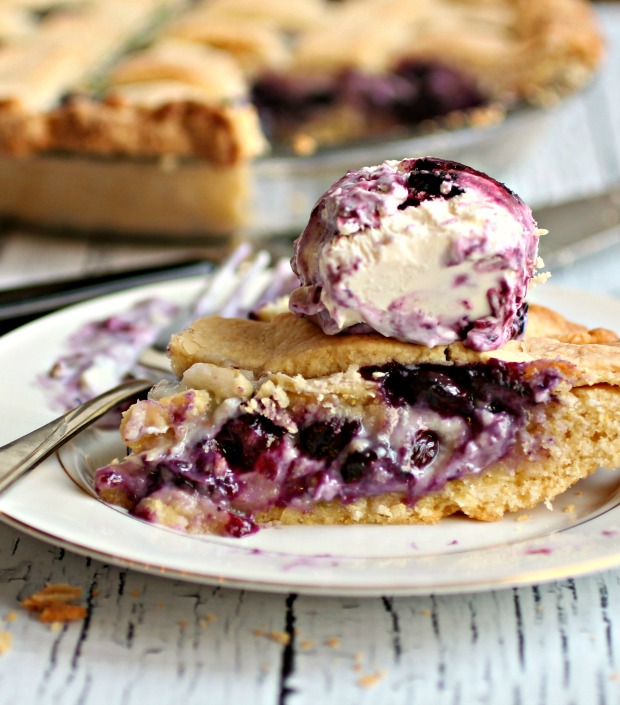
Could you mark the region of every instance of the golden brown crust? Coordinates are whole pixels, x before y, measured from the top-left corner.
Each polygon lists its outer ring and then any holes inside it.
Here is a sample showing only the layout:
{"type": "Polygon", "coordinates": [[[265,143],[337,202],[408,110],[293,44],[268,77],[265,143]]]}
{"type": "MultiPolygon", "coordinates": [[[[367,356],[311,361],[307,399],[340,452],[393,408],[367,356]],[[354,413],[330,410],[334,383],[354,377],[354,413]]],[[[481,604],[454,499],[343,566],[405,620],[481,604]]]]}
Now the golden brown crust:
{"type": "Polygon", "coordinates": [[[562,96],[577,89],[586,82],[602,58],[603,44],[592,6],[580,0],[545,0],[533,3],[528,0],[519,0],[508,7],[502,3],[473,3],[463,6],[463,22],[459,24],[438,23],[410,46],[409,56],[422,58],[428,56],[461,66],[471,71],[487,91],[498,97],[512,96],[545,105],[555,102],[562,96]]]}
{"type": "Polygon", "coordinates": [[[549,0],[533,3],[528,0],[517,0],[521,16],[520,29],[524,42],[528,68],[519,81],[519,87],[524,97],[543,104],[554,101],[560,96],[572,91],[584,84],[601,60],[604,50],[604,43],[596,22],[593,5],[579,0],[549,0]]]}
{"type": "Polygon", "coordinates": [[[179,335],[173,337],[169,348],[173,370],[178,376],[195,362],[205,362],[251,370],[258,376],[266,372],[282,372],[289,375],[300,375],[306,378],[314,378],[345,371],[350,365],[379,364],[395,359],[405,363],[413,363],[423,360],[445,360],[443,348],[428,349],[377,335],[351,335],[329,336],[309,320],[285,313],[268,322],[214,317],[200,319],[179,335]]]}
{"type": "Polygon", "coordinates": [[[541,306],[531,306],[530,324],[537,333],[548,324],[550,337],[529,337],[521,341],[511,341],[498,351],[479,353],[464,348],[460,343],[431,349],[376,335],[348,335],[328,336],[309,320],[285,313],[267,322],[214,317],[199,319],[186,330],[173,338],[169,348],[173,370],[178,376],[197,361],[250,370],[258,376],[267,372],[280,372],[309,379],[346,371],[351,364],[360,366],[383,364],[393,360],[403,363],[461,361],[495,358],[524,361],[560,359],[579,366],[581,383],[620,382],[620,345],[614,332],[600,330],[590,331],[541,306]]]}
{"type": "Polygon", "coordinates": [[[39,39],[5,48],[0,56],[0,153],[14,155],[24,155],[38,152],[63,151],[82,154],[144,156],[172,154],[176,156],[198,156],[215,164],[231,164],[254,157],[266,151],[266,141],[261,131],[255,109],[248,101],[248,90],[241,72],[231,57],[200,46],[166,40],[117,62],[96,80],[102,85],[90,90],[84,79],[96,73],[127,40],[144,31],[162,6],[183,6],[182,0],[143,0],[137,8],[128,8],[122,0],[93,2],[86,11],[59,13],[59,18],[42,21],[39,39]],[[150,102],[142,89],[152,81],[157,102],[150,102]],[[172,78],[169,98],[161,88],[161,81],[172,78]],[[190,96],[179,95],[179,87],[194,87],[190,96]],[[75,93],[83,97],[65,100],[66,95],[75,93]],[[125,89],[129,86],[136,87],[138,96],[125,89]]]}
{"type": "Polygon", "coordinates": [[[123,154],[137,156],[153,156],[163,154],[182,156],[198,155],[216,164],[231,165],[247,159],[261,152],[264,146],[255,112],[249,105],[219,107],[193,101],[185,101],[153,107],[134,105],[112,98],[102,102],[95,102],[87,98],[75,98],[48,115],[46,138],[48,147],[63,151],[86,151],[92,154],[105,155],[123,154]]]}
{"type": "Polygon", "coordinates": [[[182,42],[172,39],[159,42],[150,48],[130,54],[118,62],[106,76],[106,83],[108,89],[127,84],[139,87],[147,87],[153,83],[158,84],[165,82],[171,85],[190,86],[202,92],[202,101],[217,105],[225,101],[241,100],[247,96],[248,86],[236,61],[227,53],[187,42],[182,42]]]}
{"type": "Polygon", "coordinates": [[[76,98],[44,116],[30,116],[15,106],[0,107],[0,152],[17,156],[24,156],[39,151],[83,153],[103,156],[120,155],[145,157],[167,155],[182,156],[199,156],[216,164],[231,165],[260,153],[264,145],[255,114],[250,106],[219,108],[191,101],[179,102],[152,108],[125,104],[120,100],[96,102],[86,98],[76,98]],[[255,137],[253,141],[246,138],[251,134],[255,137]]]}
{"type": "Polygon", "coordinates": [[[250,19],[246,17],[230,17],[207,7],[203,10],[200,6],[197,11],[188,13],[170,27],[167,33],[173,37],[208,45],[229,53],[237,61],[240,68],[250,77],[256,76],[262,72],[281,68],[288,62],[290,53],[289,44],[285,36],[276,29],[272,24],[250,19]]]}
{"type": "Polygon", "coordinates": [[[102,102],[83,96],[77,96],[67,100],[60,107],[43,114],[31,114],[15,102],[0,103],[0,152],[20,156],[38,152],[64,152],[102,155],[159,156],[163,155],[186,156],[199,156],[218,165],[231,165],[250,159],[265,151],[267,146],[261,131],[255,110],[251,105],[242,103],[222,105],[213,105],[193,98],[153,105],[143,105],[125,99],[121,90],[102,102]]]}
{"type": "Polygon", "coordinates": [[[491,95],[501,97],[510,95],[540,102],[548,102],[582,85],[601,59],[603,44],[592,7],[581,0],[544,0],[534,3],[529,0],[454,3],[432,2],[409,3],[402,0],[359,0],[354,3],[345,4],[335,11],[337,17],[330,29],[318,28],[302,37],[299,50],[293,58],[293,67],[297,70],[333,71],[352,64],[372,70],[384,70],[405,57],[425,59],[432,58],[445,63],[457,65],[471,72],[491,95]],[[363,28],[373,26],[369,37],[363,28]]]}
{"type": "Polygon", "coordinates": [[[551,338],[565,343],[582,344],[592,343],[597,344],[611,343],[618,340],[618,335],[613,331],[601,328],[589,329],[582,325],[568,320],[556,311],[537,304],[530,304],[527,328],[526,329],[525,338],[551,338]]]}

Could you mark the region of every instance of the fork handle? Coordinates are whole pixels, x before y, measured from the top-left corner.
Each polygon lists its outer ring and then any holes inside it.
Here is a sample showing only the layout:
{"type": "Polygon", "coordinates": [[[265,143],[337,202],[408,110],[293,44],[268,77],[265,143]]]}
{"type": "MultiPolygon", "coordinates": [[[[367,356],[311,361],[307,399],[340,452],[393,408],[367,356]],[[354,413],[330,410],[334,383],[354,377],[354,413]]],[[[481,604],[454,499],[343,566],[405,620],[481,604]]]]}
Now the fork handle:
{"type": "Polygon", "coordinates": [[[36,430],[0,447],[0,493],[10,486],[10,485],[37,465],[77,433],[87,427],[121,402],[154,385],[152,380],[139,379],[126,382],[88,401],[36,430]]]}

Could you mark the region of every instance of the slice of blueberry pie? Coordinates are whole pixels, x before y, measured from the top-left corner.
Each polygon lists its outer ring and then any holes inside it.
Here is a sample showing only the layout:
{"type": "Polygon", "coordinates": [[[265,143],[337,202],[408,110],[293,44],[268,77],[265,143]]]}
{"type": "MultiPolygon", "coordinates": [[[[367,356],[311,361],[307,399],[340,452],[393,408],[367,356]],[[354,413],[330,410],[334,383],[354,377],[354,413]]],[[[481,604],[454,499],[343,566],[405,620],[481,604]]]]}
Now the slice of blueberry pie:
{"type": "Polygon", "coordinates": [[[120,431],[131,455],[96,471],[96,490],[103,499],[151,521],[190,531],[242,536],[267,523],[428,523],[457,512],[484,521],[549,500],[598,468],[620,465],[620,345],[614,332],[582,328],[543,308],[526,304],[526,291],[542,263],[537,256],[539,231],[528,207],[504,185],[461,164],[428,157],[386,163],[346,174],[319,201],[296,244],[292,264],[301,281],[288,300],[291,311],[250,319],[203,318],[172,339],[169,348],[172,368],[179,382],[159,384],[125,415],[120,431]]]}

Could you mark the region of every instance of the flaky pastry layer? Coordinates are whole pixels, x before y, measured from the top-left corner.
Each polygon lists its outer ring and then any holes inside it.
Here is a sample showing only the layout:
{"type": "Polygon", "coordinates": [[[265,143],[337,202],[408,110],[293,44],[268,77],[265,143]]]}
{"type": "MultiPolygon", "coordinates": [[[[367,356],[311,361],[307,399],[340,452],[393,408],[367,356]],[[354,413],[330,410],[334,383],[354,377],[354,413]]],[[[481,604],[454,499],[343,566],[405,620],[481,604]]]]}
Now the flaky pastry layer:
{"type": "Polygon", "coordinates": [[[405,364],[424,362],[468,361],[498,358],[507,361],[555,360],[566,360],[579,366],[579,377],[585,385],[602,382],[620,383],[620,345],[614,332],[603,329],[589,330],[585,327],[571,322],[546,307],[531,305],[527,333],[525,340],[511,341],[499,350],[486,353],[475,353],[458,343],[445,347],[427,348],[376,335],[347,335],[329,336],[307,319],[285,312],[268,321],[211,317],[200,319],[170,341],[169,351],[173,370],[179,376],[194,363],[199,362],[250,370],[258,376],[267,372],[279,372],[311,379],[344,371],[351,365],[378,365],[393,361],[405,364]],[[541,329],[548,329],[548,336],[540,336],[541,329]]]}

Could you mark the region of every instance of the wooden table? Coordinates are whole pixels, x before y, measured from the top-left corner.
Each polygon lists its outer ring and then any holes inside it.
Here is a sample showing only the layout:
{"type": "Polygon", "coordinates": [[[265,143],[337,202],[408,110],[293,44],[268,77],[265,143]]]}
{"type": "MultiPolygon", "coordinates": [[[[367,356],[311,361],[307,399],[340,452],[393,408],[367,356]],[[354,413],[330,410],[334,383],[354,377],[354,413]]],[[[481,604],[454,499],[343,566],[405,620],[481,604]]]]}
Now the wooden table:
{"type": "MultiPolygon", "coordinates": [[[[547,584],[470,594],[407,597],[343,598],[261,593],[205,586],[143,574],[74,555],[0,524],[0,632],[10,633],[12,646],[0,659],[0,704],[77,705],[250,703],[275,705],[311,703],[468,704],[580,703],[584,705],[620,703],[620,570],[547,584]],[[66,582],[83,588],[87,610],[85,620],[49,628],[27,614],[18,601],[48,582],[66,582]]],[[[611,41],[606,70],[594,86],[556,111],[549,129],[501,178],[533,205],[596,191],[620,178],[620,7],[610,4],[600,12],[611,41]]],[[[620,295],[620,245],[553,275],[557,283],[620,295]]],[[[21,237],[6,237],[0,255],[0,280],[6,284],[36,270],[21,237]]],[[[75,242],[70,263],[43,240],[38,245],[49,250],[48,262],[89,272],[104,249],[75,242]]]]}

